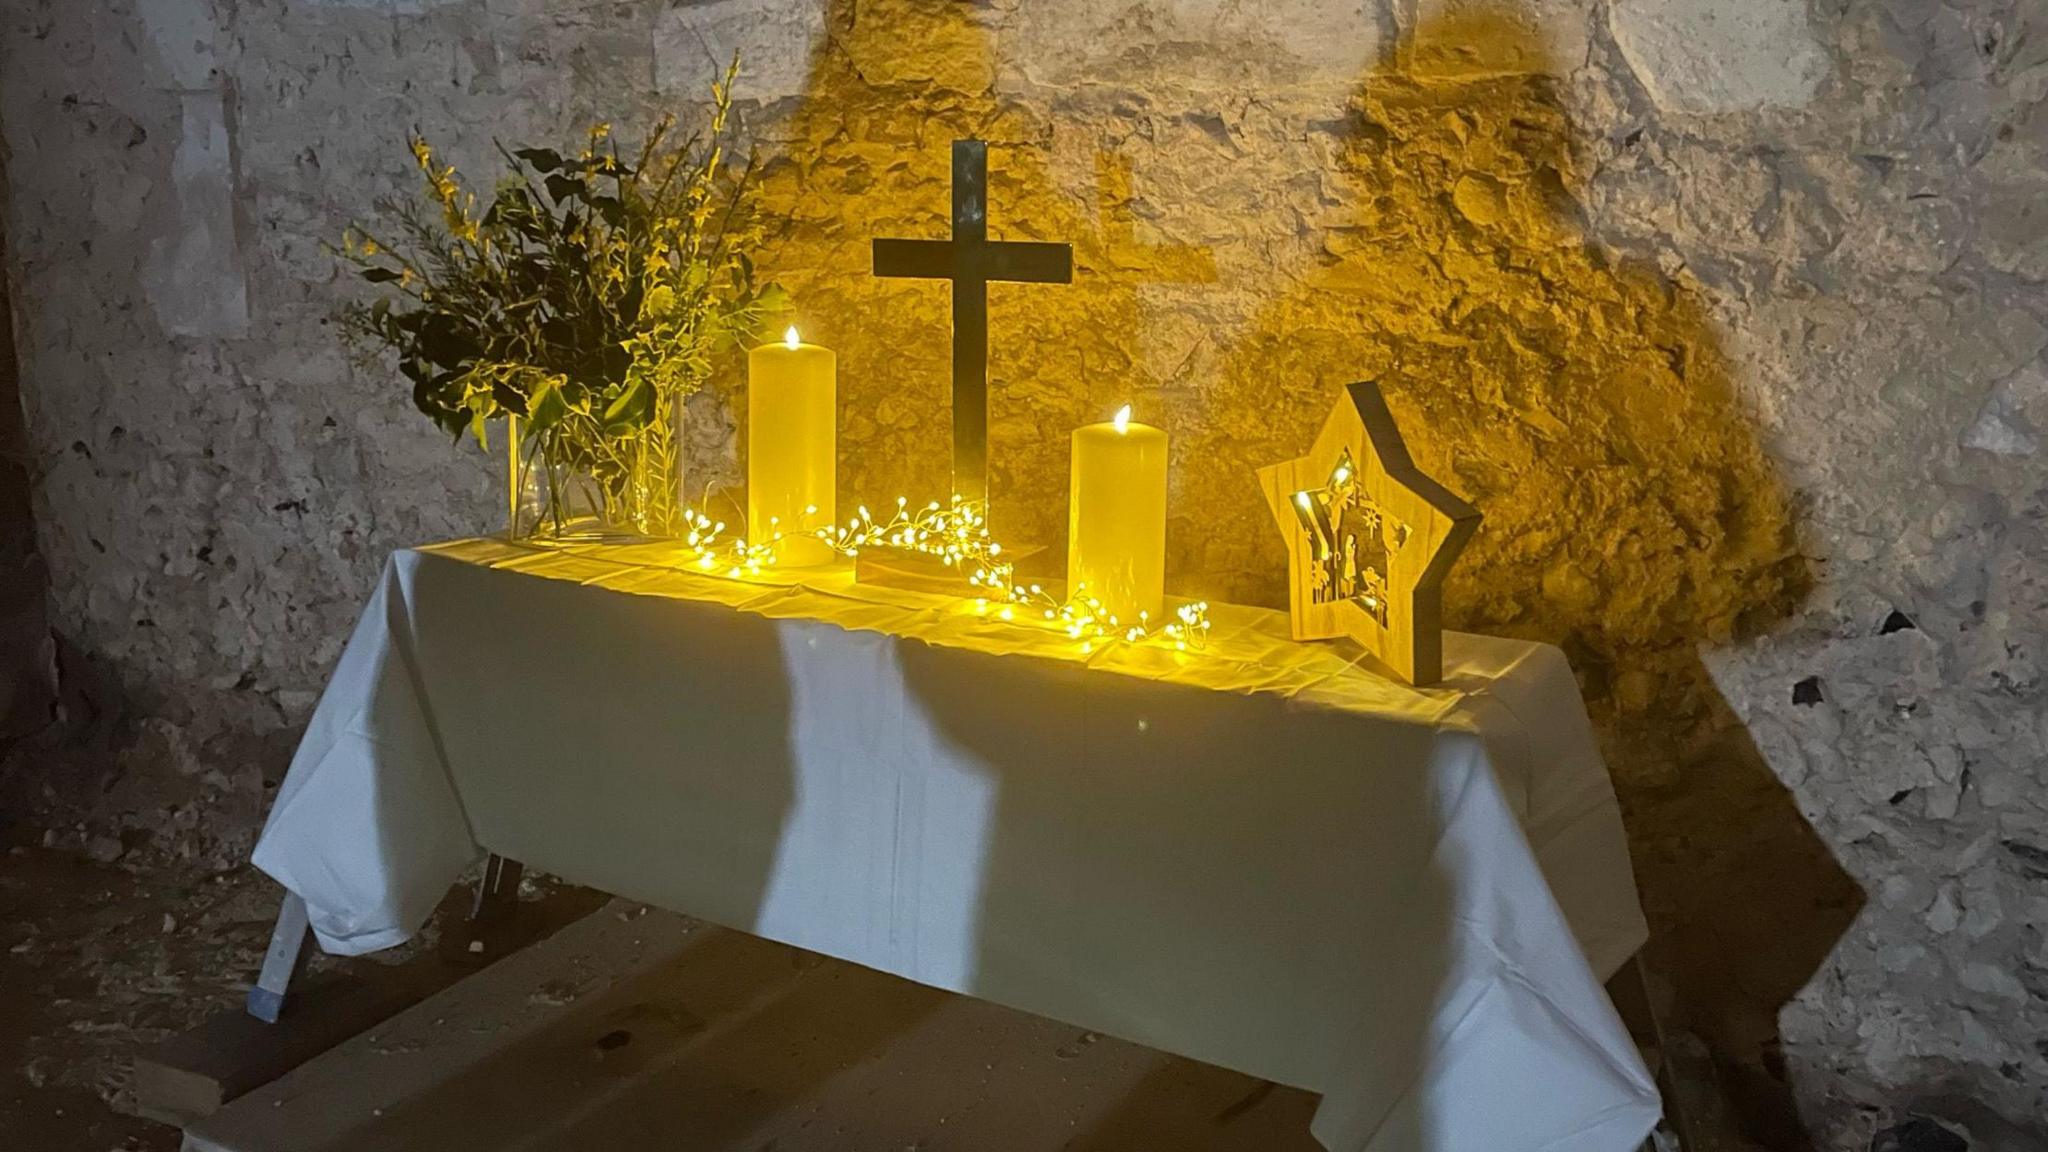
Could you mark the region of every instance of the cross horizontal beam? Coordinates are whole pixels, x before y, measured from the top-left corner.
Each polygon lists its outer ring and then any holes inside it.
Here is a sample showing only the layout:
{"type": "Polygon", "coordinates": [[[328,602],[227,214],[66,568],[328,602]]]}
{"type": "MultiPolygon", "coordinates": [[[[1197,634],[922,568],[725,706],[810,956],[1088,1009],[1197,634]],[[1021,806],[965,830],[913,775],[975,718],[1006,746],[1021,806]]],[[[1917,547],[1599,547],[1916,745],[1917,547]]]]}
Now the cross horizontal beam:
{"type": "Polygon", "coordinates": [[[948,279],[1044,283],[1072,283],[1072,250],[1069,245],[1049,242],[1004,241],[963,242],[946,240],[876,238],[873,242],[874,275],[888,277],[948,279]]]}

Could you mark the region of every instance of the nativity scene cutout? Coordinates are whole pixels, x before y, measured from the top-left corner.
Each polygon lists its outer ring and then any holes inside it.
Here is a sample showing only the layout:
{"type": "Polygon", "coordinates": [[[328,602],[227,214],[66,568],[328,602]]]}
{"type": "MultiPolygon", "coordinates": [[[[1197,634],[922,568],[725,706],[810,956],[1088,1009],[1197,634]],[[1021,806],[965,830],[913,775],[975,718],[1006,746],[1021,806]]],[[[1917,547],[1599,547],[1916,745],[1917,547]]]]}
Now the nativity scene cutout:
{"type": "Polygon", "coordinates": [[[1442,679],[1441,592],[1443,580],[1480,522],[1478,510],[1415,468],[1378,385],[1365,381],[1349,385],[1306,456],[1260,469],[1259,478],[1273,515],[1289,546],[1290,621],[1297,641],[1350,636],[1406,682],[1423,687],[1442,679]]]}
{"type": "Polygon", "coordinates": [[[1311,600],[1318,605],[1347,600],[1356,601],[1383,629],[1388,626],[1387,584],[1389,558],[1405,544],[1410,530],[1363,493],[1350,451],[1343,451],[1324,488],[1295,493],[1295,512],[1310,540],[1315,561],[1309,573],[1311,600]]]}

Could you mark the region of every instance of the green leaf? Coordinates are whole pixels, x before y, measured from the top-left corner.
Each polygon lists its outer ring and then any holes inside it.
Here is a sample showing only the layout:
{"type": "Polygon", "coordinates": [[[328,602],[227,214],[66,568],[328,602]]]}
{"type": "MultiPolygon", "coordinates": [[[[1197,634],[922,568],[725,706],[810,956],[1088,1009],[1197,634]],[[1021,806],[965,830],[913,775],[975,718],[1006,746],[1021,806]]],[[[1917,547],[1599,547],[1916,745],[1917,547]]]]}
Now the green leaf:
{"type": "Polygon", "coordinates": [[[547,191],[554,203],[559,204],[565,199],[574,198],[581,198],[587,195],[587,187],[582,179],[569,177],[557,174],[547,176],[545,183],[547,191]]]}
{"type": "Polygon", "coordinates": [[[476,339],[461,320],[444,314],[435,313],[427,317],[419,333],[419,348],[425,359],[442,368],[456,368],[478,357],[481,351],[476,339]]]}
{"type": "Polygon", "coordinates": [[[433,378],[418,381],[415,385],[413,395],[415,406],[443,429],[459,436],[467,424],[466,413],[449,405],[444,378],[433,378]]]}
{"type": "Polygon", "coordinates": [[[500,375],[494,379],[490,385],[490,399],[501,412],[522,416],[527,414],[530,398],[519,390],[512,380],[500,375]]]}
{"type": "Polygon", "coordinates": [[[633,382],[607,406],[601,421],[608,432],[644,426],[653,416],[655,404],[655,390],[646,379],[640,378],[633,382]]]}
{"type": "Polygon", "coordinates": [[[525,161],[537,171],[543,174],[552,173],[561,167],[563,162],[561,155],[552,149],[538,148],[526,148],[514,151],[514,155],[525,161]]]}
{"type": "Polygon", "coordinates": [[[528,400],[528,417],[535,433],[553,428],[568,414],[569,408],[561,389],[552,382],[544,382],[537,385],[528,400]]]}

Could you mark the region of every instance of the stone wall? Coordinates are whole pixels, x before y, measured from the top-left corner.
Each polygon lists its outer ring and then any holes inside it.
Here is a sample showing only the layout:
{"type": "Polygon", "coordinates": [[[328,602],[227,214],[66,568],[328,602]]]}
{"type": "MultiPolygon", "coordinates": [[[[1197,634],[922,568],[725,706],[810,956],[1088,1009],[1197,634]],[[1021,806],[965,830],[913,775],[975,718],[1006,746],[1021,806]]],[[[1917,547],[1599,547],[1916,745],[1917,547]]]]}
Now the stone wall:
{"type": "MultiPolygon", "coordinates": [[[[1170,581],[1177,592],[1274,603],[1284,563],[1251,470],[1300,451],[1345,380],[1381,380],[1421,462],[1488,515],[1446,598],[1455,625],[1559,642],[1580,672],[1626,806],[1659,967],[1733,1103],[1726,1121],[1761,1146],[1861,1146],[1902,1108],[1966,1099],[2016,1118],[2048,1114],[2048,399],[2048,4],[2038,0],[1032,0],[626,0],[565,4],[528,0],[16,0],[0,32],[9,258],[41,528],[59,626],[131,703],[112,745],[129,783],[178,776],[177,820],[240,846],[387,550],[494,526],[489,463],[419,419],[395,373],[351,364],[331,334],[333,307],[351,291],[320,244],[412,182],[402,132],[415,125],[486,183],[490,141],[569,142],[600,118],[628,136],[662,110],[697,111],[717,63],[743,52],[742,107],[768,205],[787,220],[760,263],[794,290],[806,334],[841,351],[843,494],[938,496],[946,473],[944,288],[867,276],[871,235],[943,235],[949,140],[991,140],[993,233],[1076,245],[1074,286],[998,286],[992,301],[994,513],[1010,539],[1060,541],[1067,428],[1128,402],[1174,435],[1170,581]]],[[[692,405],[693,473],[715,488],[737,478],[730,375],[692,405]]],[[[125,818],[145,835],[162,820],[142,798],[125,818]]],[[[52,754],[49,776],[87,771],[52,754]]]]}

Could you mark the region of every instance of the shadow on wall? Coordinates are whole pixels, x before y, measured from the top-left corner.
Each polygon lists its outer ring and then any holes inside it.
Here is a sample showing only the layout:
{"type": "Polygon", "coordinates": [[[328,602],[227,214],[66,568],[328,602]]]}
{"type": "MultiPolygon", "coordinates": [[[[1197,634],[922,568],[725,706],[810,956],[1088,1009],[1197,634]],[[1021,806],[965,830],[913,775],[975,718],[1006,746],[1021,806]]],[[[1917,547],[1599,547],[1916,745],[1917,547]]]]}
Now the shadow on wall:
{"type": "MultiPolygon", "coordinates": [[[[1451,627],[1541,639],[1565,647],[1587,691],[1625,807],[1658,966],[1677,984],[1685,1024],[1709,1040],[1745,1134],[1774,1148],[1806,1145],[1778,1055],[1777,1011],[1814,975],[1861,906],[1862,894],[1803,818],[1715,687],[1697,652],[1790,618],[1812,584],[1787,493],[1755,438],[1704,310],[1683,285],[1603,250],[1578,208],[1573,129],[1551,77],[1527,69],[1543,50],[1506,9],[1423,25],[1392,59],[1367,77],[1327,147],[1338,200],[1317,224],[1323,260],[1231,350],[1211,403],[1267,406],[1278,415],[1268,442],[1216,436],[1188,455],[1229,465],[1186,477],[1188,497],[1204,508],[1257,500],[1244,476],[1308,443],[1340,383],[1355,377],[1380,380],[1422,466],[1485,509],[1486,522],[1451,580],[1445,606],[1451,627]]],[[[1253,570],[1282,572],[1281,549],[1264,541],[1253,570]]]]}
{"type": "MultiPolygon", "coordinates": [[[[1225,335],[1213,379],[1182,382],[1141,360],[1151,331],[1140,284],[1218,279],[1208,250],[1182,245],[1133,256],[1126,162],[1115,152],[1116,124],[1068,126],[1040,106],[999,94],[986,11],[947,0],[831,0],[802,103],[776,131],[762,186],[769,206],[791,219],[769,266],[796,288],[805,329],[842,349],[842,501],[942,492],[947,482],[946,287],[869,276],[870,237],[946,235],[948,141],[966,135],[991,140],[991,235],[1075,243],[1074,286],[997,286],[991,296],[992,515],[1009,541],[1060,545],[1068,429],[1129,400],[1160,407],[1176,440],[1171,562],[1181,592],[1281,604],[1285,558],[1253,480],[1256,467],[1300,453],[1346,381],[1379,380],[1422,466],[1483,507],[1487,521],[1448,586],[1451,626],[1555,642],[1567,651],[1584,684],[1626,809],[1658,967],[1677,984],[1684,1024],[1708,1039],[1751,1138],[1774,1148],[1804,1145],[1777,1054],[1777,1011],[1811,978],[1859,909],[1863,896],[1807,825],[1708,676],[1697,651],[1789,619],[1812,583],[1788,496],[1755,436],[1703,308],[1682,284],[1605,251],[1582,215],[1574,132],[1539,43],[1511,5],[1413,27],[1365,78],[1341,116],[1307,125],[1321,161],[1309,210],[1282,189],[1300,181],[1299,156],[1236,150],[1237,187],[1271,190],[1272,211],[1296,210],[1320,249],[1312,268],[1274,268],[1247,328],[1225,335]],[[1096,210],[1061,192],[1054,176],[1076,137],[1099,141],[1096,210]]],[[[1216,155],[1158,147],[1147,165],[1214,166],[1216,155]]],[[[1204,187],[1207,176],[1139,170],[1149,188],[1204,187]]]]}
{"type": "MultiPolygon", "coordinates": [[[[1228,463],[1185,480],[1200,507],[1256,500],[1243,477],[1309,442],[1340,382],[1378,378],[1421,465],[1484,508],[1487,519],[1445,594],[1449,625],[1560,644],[1580,671],[1624,804],[1658,967],[1678,986],[1683,1022],[1708,1040],[1747,1136],[1778,1149],[1806,1145],[1778,1054],[1778,1011],[1817,971],[1862,904],[1862,894],[1808,825],[1712,682],[1697,651],[1788,619],[1811,586],[1787,494],[1752,431],[1702,305],[1684,286],[1599,247],[1578,206],[1573,129],[1552,78],[1527,69],[1543,50],[1506,8],[1421,26],[1394,58],[1366,77],[1328,151],[1342,194],[1320,223],[1322,262],[1231,350],[1209,404],[1267,407],[1278,415],[1270,442],[1215,436],[1189,456],[1228,463]]],[[[1274,544],[1254,568],[1280,573],[1283,555],[1274,544]]]]}
{"type": "MultiPolygon", "coordinates": [[[[7,284],[0,282],[0,750],[49,724],[54,697],[52,664],[55,652],[45,613],[46,577],[36,546],[30,503],[29,449],[24,425],[7,284]]],[[[0,266],[5,266],[5,235],[0,233],[0,266]]]]}

